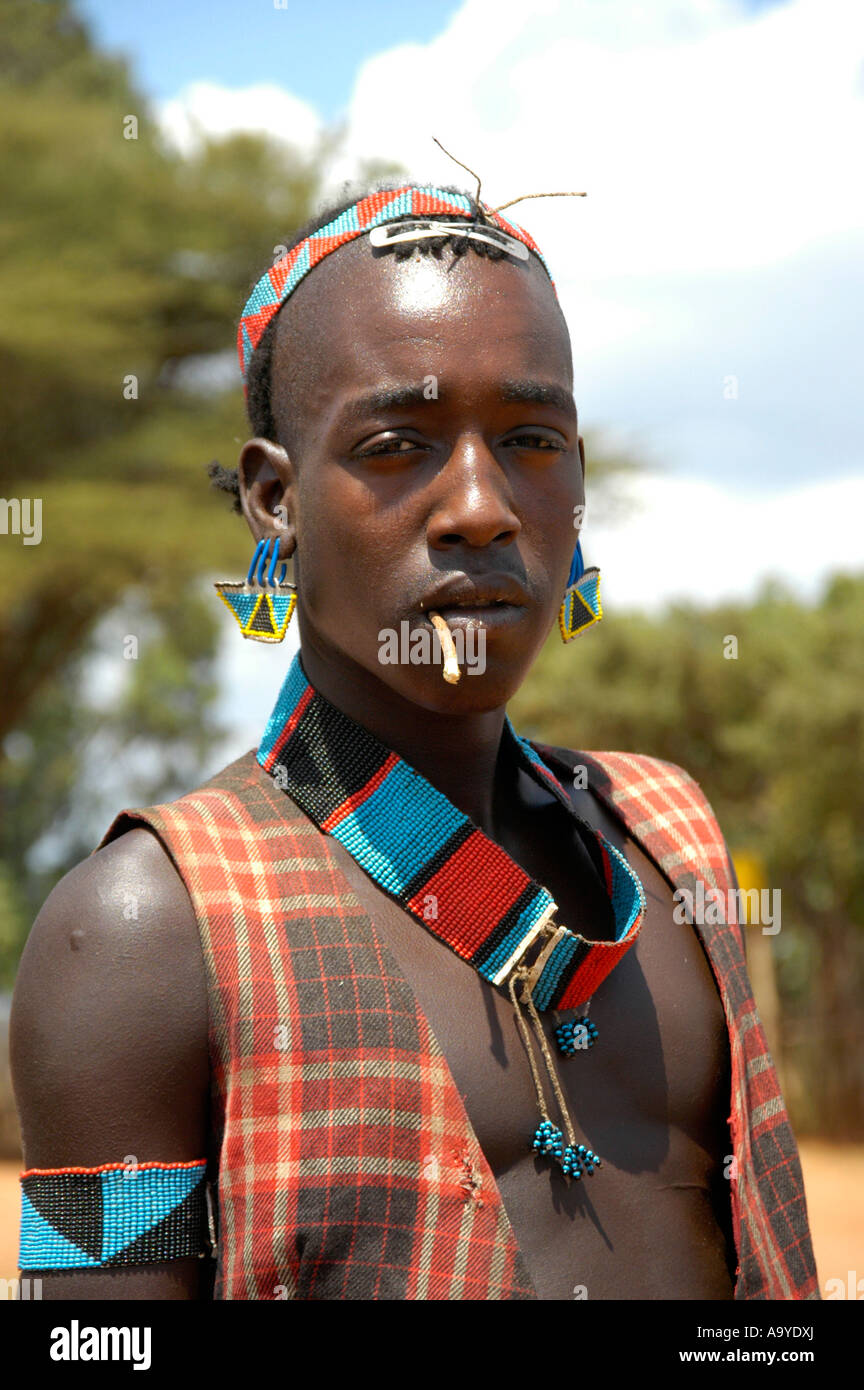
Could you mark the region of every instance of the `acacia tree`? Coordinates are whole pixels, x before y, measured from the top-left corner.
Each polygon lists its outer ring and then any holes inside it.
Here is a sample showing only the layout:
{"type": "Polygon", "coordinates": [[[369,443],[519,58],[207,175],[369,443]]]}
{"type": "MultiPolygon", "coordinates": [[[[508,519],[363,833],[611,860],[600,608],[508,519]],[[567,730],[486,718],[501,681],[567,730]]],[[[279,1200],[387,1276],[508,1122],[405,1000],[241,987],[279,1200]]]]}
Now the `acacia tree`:
{"type": "Polygon", "coordinates": [[[8,0],[0,13],[0,113],[5,169],[0,265],[0,368],[2,372],[0,490],[6,502],[27,499],[41,508],[41,541],[25,545],[23,535],[0,531],[0,587],[9,600],[0,611],[0,757],[6,733],[26,720],[31,702],[79,651],[96,621],[131,583],[143,583],[163,606],[219,555],[222,564],[244,564],[245,542],[222,507],[202,508],[202,469],[213,456],[230,457],[243,427],[239,373],[227,390],[181,391],[184,362],[231,349],[238,310],[253,271],[291,227],[306,219],[317,186],[316,159],[303,159],[283,145],[244,135],[206,144],[187,157],[169,147],[122,62],[99,53],[65,0],[8,0]]]}
{"type": "Polygon", "coordinates": [[[205,467],[215,457],[230,460],[244,431],[241,380],[205,372],[203,390],[185,386],[187,364],[230,362],[237,314],[250,281],[291,227],[306,219],[317,190],[317,157],[303,159],[284,145],[245,135],[205,143],[185,156],[168,146],[122,61],[100,54],[66,0],[8,0],[0,11],[0,113],[5,173],[0,248],[0,430],[0,592],[0,871],[0,983],[8,983],[32,917],[56,879],[93,846],[81,841],[84,763],[99,749],[105,763],[149,749],[134,783],[143,801],[156,800],[185,775],[191,782],[218,732],[212,718],[218,614],[197,596],[202,573],[245,571],[249,549],[244,529],[209,490],[205,467]],[[123,671],[113,703],[90,698],[88,676],[105,644],[99,635],[105,615],[128,606],[130,593],[139,595],[131,631],[148,634],[140,660],[126,663],[118,641],[106,660],[123,671]],[[41,536],[31,545],[16,528],[23,500],[41,515],[41,536]],[[31,854],[47,837],[58,841],[46,864],[31,854]]]}

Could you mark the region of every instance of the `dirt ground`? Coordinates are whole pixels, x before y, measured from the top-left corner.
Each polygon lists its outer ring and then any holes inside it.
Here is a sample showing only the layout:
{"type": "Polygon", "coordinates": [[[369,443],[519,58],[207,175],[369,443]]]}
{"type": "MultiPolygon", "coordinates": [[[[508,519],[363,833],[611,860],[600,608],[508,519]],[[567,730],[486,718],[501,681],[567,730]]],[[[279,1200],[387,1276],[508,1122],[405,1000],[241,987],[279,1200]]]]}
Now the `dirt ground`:
{"type": "MultiPolygon", "coordinates": [[[[864,1282],[864,1145],[836,1145],[810,1140],[799,1143],[820,1289],[823,1295],[840,1296],[837,1284],[826,1287],[829,1280],[842,1280],[846,1297],[853,1296],[859,1278],[864,1282]]],[[[18,1164],[0,1162],[0,1278],[14,1278],[16,1273],[19,1209],[18,1164]]],[[[863,1283],[858,1299],[864,1299],[863,1283]]]]}

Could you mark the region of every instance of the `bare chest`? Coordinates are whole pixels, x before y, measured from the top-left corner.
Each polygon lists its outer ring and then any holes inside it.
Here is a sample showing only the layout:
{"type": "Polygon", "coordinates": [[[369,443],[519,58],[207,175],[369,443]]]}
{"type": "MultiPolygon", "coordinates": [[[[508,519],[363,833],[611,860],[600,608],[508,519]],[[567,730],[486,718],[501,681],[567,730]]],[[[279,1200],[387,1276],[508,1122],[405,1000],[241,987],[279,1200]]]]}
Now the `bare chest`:
{"type": "MultiPolygon", "coordinates": [[[[579,1141],[600,1153],[604,1165],[592,1176],[571,1184],[549,1160],[535,1157],[529,1145],[539,1117],[537,1093],[511,1003],[373,884],[338,842],[332,844],[345,876],[408,980],[442,1049],[479,1142],[492,1170],[540,1299],[601,1298],[732,1298],[734,1270],[729,1185],[724,1175],[731,1152],[727,1121],[730,1093],[728,1036],[721,1002],[710,966],[693,926],[674,922],[672,890],[650,861],[598,807],[595,821],[625,854],[643,882],[649,906],[639,941],[593,996],[590,1014],[600,1033],[594,1047],[566,1060],[559,1055],[551,1035],[556,1016],[541,1016],[579,1141]]],[[[579,903],[567,892],[566,875],[551,887],[565,925],[579,920],[579,903]]],[[[541,1064],[550,1116],[560,1120],[541,1064]]]]}

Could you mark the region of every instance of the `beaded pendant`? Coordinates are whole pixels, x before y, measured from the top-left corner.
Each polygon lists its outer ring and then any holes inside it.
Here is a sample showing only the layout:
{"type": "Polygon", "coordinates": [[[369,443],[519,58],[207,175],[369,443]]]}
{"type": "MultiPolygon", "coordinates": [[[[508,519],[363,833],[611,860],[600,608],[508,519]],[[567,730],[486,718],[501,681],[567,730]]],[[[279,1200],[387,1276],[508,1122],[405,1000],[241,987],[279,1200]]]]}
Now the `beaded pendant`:
{"type": "Polygon", "coordinates": [[[561,1164],[564,1173],[578,1180],[584,1172],[591,1176],[596,1168],[602,1166],[601,1159],[589,1148],[582,1144],[574,1146],[568,1145],[564,1153],[561,1164]]]}
{"type": "Polygon", "coordinates": [[[557,1025],[554,1031],[556,1042],[561,1053],[567,1057],[575,1056],[577,1052],[590,1049],[594,1044],[598,1036],[598,1029],[586,1014],[574,1019],[557,1025]]]}
{"type": "Polygon", "coordinates": [[[563,1162],[564,1147],[562,1131],[547,1119],[542,1121],[533,1134],[532,1148],[543,1157],[549,1155],[563,1162]]]}

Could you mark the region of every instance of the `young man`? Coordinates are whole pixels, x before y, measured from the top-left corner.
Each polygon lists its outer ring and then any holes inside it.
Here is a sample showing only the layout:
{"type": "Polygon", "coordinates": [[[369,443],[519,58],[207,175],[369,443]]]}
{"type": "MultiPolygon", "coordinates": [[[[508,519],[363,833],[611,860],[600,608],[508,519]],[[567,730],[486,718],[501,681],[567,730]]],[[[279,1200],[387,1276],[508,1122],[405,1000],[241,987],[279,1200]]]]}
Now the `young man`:
{"type": "MultiPolygon", "coordinates": [[[[674,888],[735,885],[724,842],[701,792],[682,770],[649,758],[534,747],[518,739],[504,714],[558,616],[570,575],[585,480],[568,333],[547,269],[529,237],[452,190],[407,188],[323,213],[260,284],[240,324],[253,437],[242,449],[234,488],[253,536],[293,561],[301,648],[258,747],[176,803],[119,814],[92,856],[57,885],[36,922],[20,968],[13,1022],[13,1058],[29,1176],[24,1181],[30,1267],[41,1259],[46,1297],[373,1299],[793,1299],[818,1297],[797,1151],[748,985],[739,927],[676,921],[674,888]],[[483,662],[447,683],[439,660],[385,659],[385,634],[432,635],[431,611],[482,646],[483,662]],[[378,245],[369,228],[390,225],[419,238],[378,245]],[[218,1260],[202,1259],[205,1192],[218,1260]],[[434,240],[417,216],[448,222],[434,240]],[[556,1026],[575,1025],[559,1047],[556,1026]],[[122,1232],[106,1242],[109,1215],[122,1232]]],[[[574,653],[574,726],[578,721],[578,644],[574,653]]]]}

